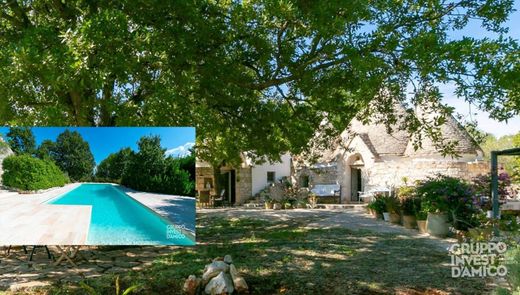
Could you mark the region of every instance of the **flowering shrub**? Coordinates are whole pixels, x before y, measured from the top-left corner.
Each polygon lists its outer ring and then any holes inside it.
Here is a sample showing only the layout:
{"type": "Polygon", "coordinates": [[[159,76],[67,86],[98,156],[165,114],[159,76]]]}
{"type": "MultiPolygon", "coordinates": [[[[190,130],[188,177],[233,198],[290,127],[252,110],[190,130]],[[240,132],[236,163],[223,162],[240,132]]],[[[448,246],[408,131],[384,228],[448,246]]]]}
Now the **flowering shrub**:
{"type": "MultiPolygon", "coordinates": [[[[484,175],[480,175],[472,179],[472,183],[476,196],[482,196],[491,197],[491,174],[484,175]]],[[[506,172],[502,172],[498,174],[498,192],[500,199],[505,199],[511,197],[513,193],[512,186],[512,181],[510,175],[506,172]]]]}
{"type": "Polygon", "coordinates": [[[449,213],[449,217],[453,223],[455,228],[461,230],[465,230],[479,224],[475,217],[478,209],[474,204],[474,191],[471,185],[460,179],[442,175],[438,175],[434,177],[430,177],[419,183],[416,189],[416,193],[421,201],[421,210],[430,213],[449,213]]]}

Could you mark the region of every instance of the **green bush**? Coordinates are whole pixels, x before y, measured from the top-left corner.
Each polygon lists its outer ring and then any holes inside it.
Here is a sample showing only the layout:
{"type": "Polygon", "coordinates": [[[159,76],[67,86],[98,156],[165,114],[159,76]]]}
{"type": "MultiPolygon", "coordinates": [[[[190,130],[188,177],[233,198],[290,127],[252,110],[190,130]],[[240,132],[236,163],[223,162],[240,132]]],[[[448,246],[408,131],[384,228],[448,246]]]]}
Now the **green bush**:
{"type": "Polygon", "coordinates": [[[474,205],[474,191],[470,184],[460,179],[442,175],[437,176],[428,178],[417,185],[416,192],[418,198],[419,196],[421,203],[421,210],[428,213],[448,213],[451,221],[456,229],[463,230],[477,226],[479,223],[476,217],[479,209],[474,205]]]}
{"type": "Polygon", "coordinates": [[[374,210],[379,214],[383,214],[383,212],[386,212],[386,203],[385,198],[387,198],[383,195],[377,195],[373,198],[375,199],[369,203],[367,207],[370,209],[374,210]]]}
{"type": "Polygon", "coordinates": [[[2,176],[3,185],[12,188],[14,188],[26,191],[31,191],[50,188],[53,187],[62,186],[69,182],[68,178],[51,160],[43,160],[27,155],[15,155],[5,158],[2,165],[5,173],[2,176]]]}

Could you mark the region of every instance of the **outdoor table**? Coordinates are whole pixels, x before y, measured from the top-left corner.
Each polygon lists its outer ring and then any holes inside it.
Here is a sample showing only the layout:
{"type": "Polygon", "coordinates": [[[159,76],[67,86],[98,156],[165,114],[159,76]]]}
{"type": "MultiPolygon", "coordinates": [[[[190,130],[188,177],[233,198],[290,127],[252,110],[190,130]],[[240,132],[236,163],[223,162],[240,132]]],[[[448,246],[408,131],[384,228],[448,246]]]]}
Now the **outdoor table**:
{"type": "Polygon", "coordinates": [[[82,259],[87,261],[87,259],[79,253],[81,246],[75,245],[77,246],[71,245],[67,246],[66,245],[64,249],[60,246],[56,246],[61,255],[60,256],[53,265],[57,266],[58,265],[64,260],[68,261],[69,263],[75,267],[77,267],[77,264],[72,260],[78,257],[82,259]]]}

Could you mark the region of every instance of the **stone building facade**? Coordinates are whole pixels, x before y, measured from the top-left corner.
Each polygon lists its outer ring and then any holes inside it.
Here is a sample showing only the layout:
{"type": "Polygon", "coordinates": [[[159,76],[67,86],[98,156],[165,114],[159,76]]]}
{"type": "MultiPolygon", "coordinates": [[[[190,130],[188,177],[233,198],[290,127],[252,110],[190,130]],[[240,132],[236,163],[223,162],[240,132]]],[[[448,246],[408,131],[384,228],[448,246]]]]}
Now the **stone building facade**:
{"type": "Polygon", "coordinates": [[[196,190],[199,192],[207,192],[213,196],[222,197],[231,204],[235,204],[239,205],[245,203],[247,200],[272,183],[277,182],[285,177],[289,178],[291,173],[291,156],[287,154],[281,157],[281,161],[276,163],[267,162],[262,164],[254,164],[244,155],[242,155],[242,163],[238,166],[231,166],[227,165],[220,167],[216,173],[213,168],[209,163],[201,161],[197,161],[196,166],[196,190]],[[219,182],[220,192],[216,192],[217,181],[219,182]]]}
{"type": "MultiPolygon", "coordinates": [[[[244,157],[241,167],[222,167],[218,174],[223,176],[223,185],[229,189],[224,193],[226,198],[237,204],[241,204],[269,183],[266,179],[266,173],[275,172],[277,181],[286,175],[295,186],[310,188],[322,184],[338,184],[341,188],[341,203],[358,202],[360,192],[382,189],[391,190],[437,174],[441,174],[469,180],[479,175],[489,173],[489,163],[483,161],[483,152],[467,132],[454,118],[450,117],[440,128],[443,139],[448,142],[456,143],[454,150],[457,157],[443,156],[432,141],[425,138],[421,141],[421,148],[414,149],[413,138],[405,131],[393,125],[390,134],[385,124],[363,124],[355,119],[327,151],[318,151],[322,156],[318,163],[310,163],[302,156],[283,155],[281,163],[268,163],[264,166],[252,164],[244,157]]],[[[197,190],[210,190],[213,195],[222,194],[214,191],[213,167],[203,163],[197,163],[197,190]]],[[[404,112],[403,108],[397,107],[396,112],[404,112]]]]}
{"type": "Polygon", "coordinates": [[[318,163],[312,164],[307,164],[303,161],[294,161],[301,164],[295,165],[293,179],[299,185],[307,184],[311,187],[320,184],[339,184],[341,188],[341,203],[355,202],[359,201],[359,193],[373,190],[394,189],[437,174],[441,174],[469,180],[479,175],[489,173],[489,163],[483,161],[483,152],[467,132],[454,118],[450,117],[445,124],[441,126],[441,132],[444,140],[456,143],[455,150],[457,157],[444,156],[439,152],[431,140],[423,139],[421,149],[414,149],[412,139],[409,134],[394,127],[390,134],[384,124],[375,124],[365,125],[358,121],[353,121],[350,127],[345,130],[337,141],[337,145],[329,151],[326,151],[318,163]]]}

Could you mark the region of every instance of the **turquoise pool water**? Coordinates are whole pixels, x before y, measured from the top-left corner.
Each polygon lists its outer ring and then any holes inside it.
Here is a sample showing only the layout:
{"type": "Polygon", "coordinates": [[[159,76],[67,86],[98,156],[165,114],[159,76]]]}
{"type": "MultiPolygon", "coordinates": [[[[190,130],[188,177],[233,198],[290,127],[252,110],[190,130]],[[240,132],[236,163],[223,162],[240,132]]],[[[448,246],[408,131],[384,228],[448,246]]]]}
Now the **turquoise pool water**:
{"type": "Polygon", "coordinates": [[[88,205],[92,206],[91,220],[87,240],[88,245],[193,245],[196,243],[175,228],[174,224],[156,214],[148,208],[133,199],[120,190],[115,186],[108,184],[81,184],[80,186],[69,192],[47,202],[48,204],[71,205],[88,205]]]}

